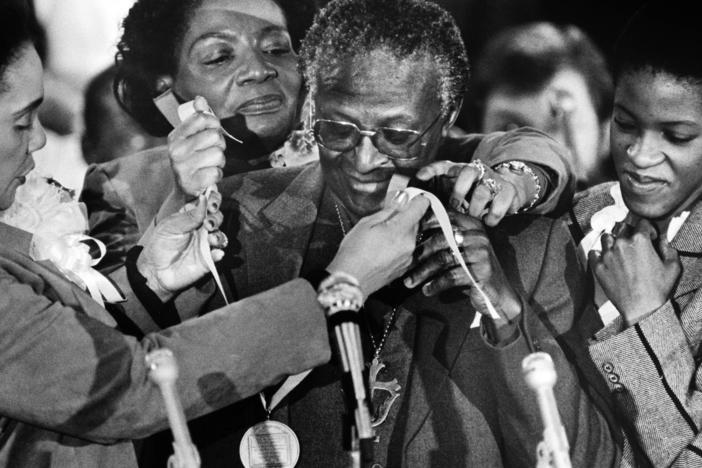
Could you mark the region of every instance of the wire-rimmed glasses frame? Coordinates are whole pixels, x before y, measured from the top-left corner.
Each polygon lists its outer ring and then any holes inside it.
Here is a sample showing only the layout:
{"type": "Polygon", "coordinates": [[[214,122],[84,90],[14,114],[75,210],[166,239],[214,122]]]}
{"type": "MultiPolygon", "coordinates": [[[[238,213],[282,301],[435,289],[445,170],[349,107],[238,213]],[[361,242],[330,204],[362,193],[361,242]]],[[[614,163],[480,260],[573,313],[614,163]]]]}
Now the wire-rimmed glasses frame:
{"type": "Polygon", "coordinates": [[[387,127],[378,127],[372,130],[361,130],[358,126],[351,122],[326,119],[316,119],[313,123],[313,133],[316,141],[322,146],[330,150],[338,152],[346,152],[356,147],[363,136],[368,136],[375,147],[378,151],[392,159],[401,160],[410,160],[420,158],[418,154],[411,154],[412,147],[423,138],[434,126],[440,119],[442,113],[438,113],[429,125],[421,132],[416,130],[387,127]]]}

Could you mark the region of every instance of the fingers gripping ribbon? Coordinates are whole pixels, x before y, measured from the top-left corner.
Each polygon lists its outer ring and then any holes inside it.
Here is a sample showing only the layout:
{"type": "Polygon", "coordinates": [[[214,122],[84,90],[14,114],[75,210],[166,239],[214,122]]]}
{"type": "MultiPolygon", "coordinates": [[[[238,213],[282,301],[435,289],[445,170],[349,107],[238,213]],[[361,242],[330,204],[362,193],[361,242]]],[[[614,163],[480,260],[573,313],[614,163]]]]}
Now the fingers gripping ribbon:
{"type": "MultiPolygon", "coordinates": [[[[221,294],[226,304],[229,304],[227,297],[213,259],[208,239],[208,232],[205,226],[199,228],[201,230],[199,238],[201,255],[214,279],[221,294]]],[[[208,186],[204,193],[206,199],[208,198],[213,191],[217,191],[216,185],[208,186]]],[[[229,243],[225,236],[224,247],[229,243]]],[[[223,232],[222,235],[226,236],[223,232]]]]}
{"type": "MultiPolygon", "coordinates": [[[[491,301],[487,295],[471,273],[467,266],[459,249],[454,234],[448,213],[439,199],[434,195],[429,192],[413,187],[407,187],[404,190],[411,199],[420,194],[428,198],[430,202],[430,207],[439,223],[442,232],[449,246],[450,250],[469,279],[473,287],[481,297],[485,304],[489,314],[492,319],[499,319],[500,317],[491,301]]],[[[392,188],[400,188],[402,183],[406,186],[408,180],[405,176],[394,175],[389,187],[392,188]],[[404,181],[398,179],[403,178],[404,181]]]]}

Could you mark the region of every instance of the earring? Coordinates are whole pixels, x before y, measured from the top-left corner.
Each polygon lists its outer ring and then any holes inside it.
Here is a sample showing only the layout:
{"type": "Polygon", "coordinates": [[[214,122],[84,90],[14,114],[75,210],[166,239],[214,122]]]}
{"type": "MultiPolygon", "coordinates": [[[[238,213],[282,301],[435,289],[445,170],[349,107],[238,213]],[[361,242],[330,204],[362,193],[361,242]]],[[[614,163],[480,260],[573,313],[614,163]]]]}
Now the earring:
{"type": "Polygon", "coordinates": [[[630,145],[626,147],[626,152],[628,156],[633,156],[634,152],[634,145],[630,145]]]}
{"type": "Polygon", "coordinates": [[[156,91],[159,93],[163,93],[172,88],[173,84],[173,79],[168,76],[164,75],[157,78],[155,83],[156,87],[156,91]]]}

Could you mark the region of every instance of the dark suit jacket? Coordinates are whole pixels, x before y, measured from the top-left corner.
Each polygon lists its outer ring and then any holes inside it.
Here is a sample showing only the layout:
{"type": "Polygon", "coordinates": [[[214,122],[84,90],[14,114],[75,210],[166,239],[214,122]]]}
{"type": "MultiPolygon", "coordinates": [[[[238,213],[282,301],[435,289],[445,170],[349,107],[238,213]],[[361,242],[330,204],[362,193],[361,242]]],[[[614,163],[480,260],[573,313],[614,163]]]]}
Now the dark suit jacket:
{"type": "Polygon", "coordinates": [[[324,315],[316,300],[316,294],[306,281],[298,280],[282,285],[274,291],[256,296],[158,333],[150,334],[140,341],[116,331],[111,316],[79,288],[65,279],[49,264],[35,262],[27,256],[31,234],[0,223],[0,344],[0,467],[81,467],[120,468],[136,466],[134,451],[129,440],[142,437],[168,427],[159,390],[149,380],[144,357],[151,350],[162,347],[170,348],[178,359],[179,373],[178,388],[187,418],[193,418],[249,396],[289,375],[325,363],[330,355],[324,315]],[[260,346],[265,341],[275,341],[279,346],[260,346]]]}
{"type": "MultiPolygon", "coordinates": [[[[599,324],[592,308],[587,308],[573,242],[562,222],[536,217],[513,217],[491,232],[495,249],[509,278],[524,300],[530,338],[521,334],[504,347],[491,346],[481,335],[481,328],[470,328],[475,312],[466,297],[420,298],[403,303],[401,312],[414,314],[414,332],[409,336],[399,331],[406,343],[410,367],[388,453],[388,466],[435,467],[534,466],[536,444],[541,438],[541,425],[535,398],[522,382],[520,364],[531,346],[551,353],[559,374],[556,394],[571,445],[574,466],[616,466],[619,452],[606,420],[595,407],[588,381],[573,366],[587,354],[578,326],[590,330],[599,324]]],[[[318,163],[303,167],[263,171],[225,179],[219,187],[225,198],[223,228],[230,238],[230,251],[221,268],[233,294],[242,297],[263,291],[299,275],[323,194],[323,183],[318,163]]],[[[340,444],[325,427],[341,424],[341,404],[329,410],[329,399],[339,400],[328,365],[314,371],[289,398],[287,407],[273,415],[288,421],[303,442],[300,466],[343,466],[344,458],[339,452],[340,444]]],[[[230,466],[234,462],[231,451],[237,447],[242,430],[263,416],[258,399],[247,409],[239,404],[240,423],[229,427],[233,434],[215,434],[210,441],[199,439],[206,466],[230,466]]]]}

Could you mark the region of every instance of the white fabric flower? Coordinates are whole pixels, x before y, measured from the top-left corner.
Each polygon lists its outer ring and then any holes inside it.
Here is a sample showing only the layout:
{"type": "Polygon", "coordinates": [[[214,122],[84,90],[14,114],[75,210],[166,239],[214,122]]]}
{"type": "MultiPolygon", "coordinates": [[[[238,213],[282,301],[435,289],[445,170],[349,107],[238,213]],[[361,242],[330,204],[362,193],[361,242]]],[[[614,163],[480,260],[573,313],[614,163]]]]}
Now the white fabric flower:
{"type": "Polygon", "coordinates": [[[57,236],[69,234],[84,234],[88,229],[88,224],[85,205],[74,200],[66,189],[49,181],[45,178],[31,173],[26,182],[17,189],[14,202],[11,207],[0,213],[0,221],[31,233],[50,234],[57,236]]]}
{"type": "Polygon", "coordinates": [[[17,189],[14,202],[8,209],[0,212],[0,221],[33,234],[29,254],[35,261],[49,260],[69,279],[89,292],[98,303],[103,304],[103,296],[110,302],[118,302],[124,299],[109,281],[92,268],[101,260],[105,253],[105,246],[99,241],[85,235],[89,228],[85,205],[75,200],[68,190],[44,177],[31,173],[24,184],[17,189]],[[90,247],[86,242],[93,242],[101,252],[96,259],[91,256],[90,247]]]}
{"type": "Polygon", "coordinates": [[[580,253],[583,257],[586,262],[588,252],[592,250],[601,251],[601,236],[605,233],[611,233],[617,223],[622,222],[627,216],[629,211],[623,200],[619,183],[615,183],[610,190],[610,194],[614,200],[614,204],[606,207],[595,213],[591,218],[590,222],[591,230],[583,239],[580,244],[580,253]]]}

